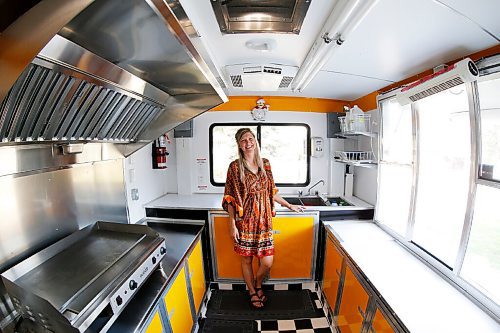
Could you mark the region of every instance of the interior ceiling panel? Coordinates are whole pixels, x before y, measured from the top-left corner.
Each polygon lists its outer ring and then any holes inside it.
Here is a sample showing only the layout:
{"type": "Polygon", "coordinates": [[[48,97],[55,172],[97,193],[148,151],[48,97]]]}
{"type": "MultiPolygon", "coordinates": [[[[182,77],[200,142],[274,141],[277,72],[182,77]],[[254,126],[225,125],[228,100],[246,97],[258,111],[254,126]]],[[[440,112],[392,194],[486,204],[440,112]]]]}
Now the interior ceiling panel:
{"type": "MultiPolygon", "coordinates": [[[[379,0],[365,18],[337,49],[317,76],[303,92],[269,92],[270,95],[317,97],[340,99],[350,96],[357,98],[431,68],[442,63],[458,59],[499,44],[500,22],[497,17],[500,10],[500,0],[479,0],[475,2],[463,0],[379,0]],[[348,80],[349,84],[332,84],[332,76],[348,80]]],[[[196,0],[180,0],[205,44],[210,49],[215,63],[221,70],[228,65],[253,62],[258,63],[271,62],[294,66],[301,66],[332,10],[341,1],[317,0],[311,1],[299,34],[268,33],[222,34],[210,4],[196,0]],[[258,37],[263,38],[273,38],[276,42],[276,47],[271,52],[259,52],[245,48],[245,42],[258,37]]],[[[228,89],[228,95],[252,95],[249,91],[228,89]]]]}
{"type": "Polygon", "coordinates": [[[377,78],[363,77],[340,73],[320,71],[307,87],[303,91],[302,95],[307,97],[322,98],[331,98],[341,100],[352,101],[357,99],[372,92],[387,86],[393,83],[392,81],[376,79],[377,78]],[[328,81],[328,85],[324,83],[328,81]]]}
{"type": "Polygon", "coordinates": [[[239,33],[268,32],[291,33],[298,34],[310,4],[311,0],[263,0],[259,1],[251,0],[213,0],[211,3],[222,33],[239,33]]]}
{"type": "Polygon", "coordinates": [[[433,1],[417,1],[382,0],[376,6],[359,26],[333,54],[322,70],[340,72],[394,81],[399,81],[438,65],[498,44],[496,40],[480,29],[477,25],[451,10],[433,1]],[[412,18],[406,16],[407,12],[413,12],[412,18]]]}

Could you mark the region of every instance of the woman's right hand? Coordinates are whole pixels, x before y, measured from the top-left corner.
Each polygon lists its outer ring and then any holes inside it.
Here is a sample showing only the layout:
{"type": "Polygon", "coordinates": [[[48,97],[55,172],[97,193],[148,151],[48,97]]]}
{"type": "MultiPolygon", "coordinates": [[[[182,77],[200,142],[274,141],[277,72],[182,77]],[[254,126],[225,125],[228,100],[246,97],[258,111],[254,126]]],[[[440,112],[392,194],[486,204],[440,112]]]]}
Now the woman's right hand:
{"type": "Polygon", "coordinates": [[[235,225],[232,225],[231,228],[231,232],[230,230],[231,236],[231,237],[234,241],[235,242],[237,243],[239,240],[239,232],[235,225]]]}

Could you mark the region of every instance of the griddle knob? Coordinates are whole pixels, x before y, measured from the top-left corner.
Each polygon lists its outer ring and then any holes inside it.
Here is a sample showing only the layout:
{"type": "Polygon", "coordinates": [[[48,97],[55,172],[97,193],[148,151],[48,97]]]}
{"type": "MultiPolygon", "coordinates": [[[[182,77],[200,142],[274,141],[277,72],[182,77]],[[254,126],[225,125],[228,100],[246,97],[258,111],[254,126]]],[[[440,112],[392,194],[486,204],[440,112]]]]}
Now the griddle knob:
{"type": "Polygon", "coordinates": [[[163,255],[166,253],[166,248],[165,247],[161,247],[160,250],[160,254],[163,255]]]}
{"type": "Polygon", "coordinates": [[[156,257],[152,257],[152,261],[153,265],[156,264],[157,260],[156,257]]]}
{"type": "Polygon", "coordinates": [[[130,290],[132,290],[136,289],[138,285],[136,281],[132,280],[129,282],[129,286],[130,290]]]}
{"type": "Polygon", "coordinates": [[[116,298],[116,302],[118,306],[122,305],[123,301],[124,300],[120,297],[122,296],[117,296],[116,298]]]}

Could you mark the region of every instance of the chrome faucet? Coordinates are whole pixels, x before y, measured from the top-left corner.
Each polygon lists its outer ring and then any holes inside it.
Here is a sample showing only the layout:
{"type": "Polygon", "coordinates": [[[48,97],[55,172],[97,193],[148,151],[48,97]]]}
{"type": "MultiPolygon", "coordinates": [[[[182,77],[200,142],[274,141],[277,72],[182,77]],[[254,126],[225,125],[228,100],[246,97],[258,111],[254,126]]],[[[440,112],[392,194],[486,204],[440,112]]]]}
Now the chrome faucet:
{"type": "Polygon", "coordinates": [[[310,193],[312,189],[316,186],[321,183],[324,185],[325,185],[325,184],[324,180],[320,180],[317,182],[308,189],[307,195],[311,195],[311,193],[310,193]]]}

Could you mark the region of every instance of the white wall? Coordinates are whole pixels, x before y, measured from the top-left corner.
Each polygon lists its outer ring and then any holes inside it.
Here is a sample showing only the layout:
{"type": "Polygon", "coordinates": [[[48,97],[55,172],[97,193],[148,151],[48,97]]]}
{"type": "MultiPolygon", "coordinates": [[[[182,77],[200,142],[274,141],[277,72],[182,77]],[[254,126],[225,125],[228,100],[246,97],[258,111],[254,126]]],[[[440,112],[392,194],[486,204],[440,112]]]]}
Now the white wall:
{"type": "MultiPolygon", "coordinates": [[[[183,194],[194,193],[223,193],[223,187],[215,187],[210,184],[209,177],[209,128],[212,123],[237,123],[254,122],[249,111],[239,111],[233,112],[221,111],[219,112],[207,112],[195,118],[193,124],[194,138],[176,139],[177,151],[177,175],[178,191],[183,194]],[[198,190],[198,177],[202,176],[206,178],[207,188],[202,190],[198,190]]],[[[266,117],[266,123],[306,123],[311,127],[311,137],[323,137],[325,146],[323,157],[317,158],[311,157],[311,185],[322,179],[325,181],[325,185],[318,185],[315,189],[322,193],[328,193],[329,171],[329,162],[328,158],[329,142],[326,137],[326,127],[327,125],[325,113],[304,112],[293,112],[269,111],[266,117]]],[[[294,188],[286,187],[279,190],[283,193],[297,193],[297,190],[305,190],[308,188],[294,188]]]]}
{"type": "MultiPolygon", "coordinates": [[[[376,167],[369,168],[359,167],[354,167],[354,180],[353,195],[373,205],[376,205],[377,189],[377,182],[378,168],[376,167]]],[[[358,148],[361,150],[373,151],[375,155],[375,160],[377,160],[378,152],[378,141],[377,137],[372,138],[364,137],[359,137],[358,148]]],[[[378,111],[375,109],[367,113],[371,115],[371,121],[372,133],[377,134],[379,131],[378,111]]]]}
{"type": "Polygon", "coordinates": [[[149,202],[165,194],[170,191],[177,191],[175,153],[175,143],[171,140],[172,144],[167,144],[167,149],[170,154],[167,161],[167,169],[152,169],[152,144],[150,143],[127,158],[123,160],[123,166],[126,190],[127,204],[129,212],[129,223],[134,223],[146,216],[145,213],[144,205],[149,202]],[[131,196],[131,192],[135,187],[139,192],[139,200],[132,200],[131,196]]]}

